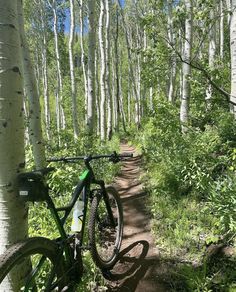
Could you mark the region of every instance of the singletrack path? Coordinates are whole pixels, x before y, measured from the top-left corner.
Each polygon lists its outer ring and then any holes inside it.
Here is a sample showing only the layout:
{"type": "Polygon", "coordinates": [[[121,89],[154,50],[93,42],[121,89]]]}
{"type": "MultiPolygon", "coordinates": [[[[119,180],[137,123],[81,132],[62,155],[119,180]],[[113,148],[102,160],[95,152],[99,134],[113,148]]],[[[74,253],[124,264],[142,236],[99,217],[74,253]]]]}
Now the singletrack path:
{"type": "Polygon", "coordinates": [[[121,144],[121,152],[132,153],[134,154],[134,158],[125,161],[122,166],[121,173],[116,177],[115,185],[121,197],[124,213],[124,232],[120,258],[119,262],[115,266],[112,271],[111,281],[108,281],[109,291],[132,292],[130,291],[141,292],[145,291],[152,292],[165,292],[167,291],[161,283],[157,276],[161,274],[161,267],[159,262],[158,251],[155,247],[154,241],[150,229],[150,216],[147,205],[148,205],[148,199],[139,178],[141,174],[141,157],[135,152],[135,148],[131,147],[126,144],[121,144]]]}

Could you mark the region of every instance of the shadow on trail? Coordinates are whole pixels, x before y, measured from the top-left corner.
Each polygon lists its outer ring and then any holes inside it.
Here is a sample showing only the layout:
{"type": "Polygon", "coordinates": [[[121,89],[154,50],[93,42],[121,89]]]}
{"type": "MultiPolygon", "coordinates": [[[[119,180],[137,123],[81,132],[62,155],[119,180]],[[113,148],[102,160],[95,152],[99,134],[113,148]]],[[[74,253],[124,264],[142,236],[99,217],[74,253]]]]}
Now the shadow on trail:
{"type": "Polygon", "coordinates": [[[138,284],[140,280],[146,273],[153,261],[153,259],[146,258],[149,248],[149,244],[146,240],[141,240],[133,243],[124,249],[120,252],[119,259],[117,263],[114,268],[109,275],[109,281],[120,281],[121,283],[118,287],[110,286],[109,291],[134,291],[138,284]],[[132,256],[129,255],[132,254],[132,256]]]}

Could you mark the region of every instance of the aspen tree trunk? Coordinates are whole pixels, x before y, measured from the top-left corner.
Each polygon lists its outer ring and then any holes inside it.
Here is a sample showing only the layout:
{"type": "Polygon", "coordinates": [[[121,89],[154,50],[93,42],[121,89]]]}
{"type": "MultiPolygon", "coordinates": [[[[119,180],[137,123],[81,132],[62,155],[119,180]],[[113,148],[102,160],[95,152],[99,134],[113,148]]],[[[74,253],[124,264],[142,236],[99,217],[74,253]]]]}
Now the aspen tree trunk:
{"type": "Polygon", "coordinates": [[[122,90],[122,85],[121,76],[119,76],[119,86],[121,90],[120,91],[120,99],[119,104],[120,102],[120,107],[122,119],[122,123],[124,132],[126,132],[126,119],[124,109],[124,102],[122,90]]]}
{"type": "MultiPolygon", "coordinates": [[[[131,115],[131,100],[132,88],[130,84],[130,80],[128,80],[128,101],[127,105],[128,117],[128,122],[130,126],[131,124],[131,118],[132,120],[131,115]]],[[[129,69],[130,71],[130,68],[129,69]]]]}
{"type": "Polygon", "coordinates": [[[35,164],[37,169],[44,167],[46,162],[44,144],[42,135],[41,120],[41,113],[39,99],[36,82],[35,73],[32,66],[30,54],[25,34],[24,27],[23,9],[22,4],[22,0],[18,0],[17,2],[18,16],[18,20],[20,32],[23,66],[24,85],[28,99],[29,103],[29,137],[32,144],[33,149],[33,153],[35,164]]]}
{"type": "Polygon", "coordinates": [[[127,48],[128,57],[130,78],[132,82],[133,86],[134,95],[135,101],[135,122],[138,128],[140,126],[140,122],[139,117],[140,116],[139,109],[139,101],[137,89],[135,85],[135,76],[132,61],[131,48],[130,41],[126,24],[122,8],[119,0],[117,0],[117,4],[118,4],[120,8],[120,12],[122,20],[123,27],[124,31],[126,44],[127,48]]]}
{"type": "Polygon", "coordinates": [[[231,7],[233,7],[233,4],[234,0],[225,0],[225,3],[228,11],[227,18],[228,25],[230,26],[231,16],[231,7]]]}
{"type": "Polygon", "coordinates": [[[72,104],[72,116],[73,120],[74,138],[77,139],[78,139],[79,132],[78,125],[78,118],[77,107],[76,88],[75,78],[74,67],[74,56],[73,52],[74,38],[75,27],[74,8],[74,0],[70,0],[70,29],[69,48],[69,62],[70,66],[71,84],[72,104]]]}
{"type": "Polygon", "coordinates": [[[220,0],[220,57],[222,61],[224,57],[224,19],[223,4],[223,0],[220,0]]]}
{"type": "MultiPolygon", "coordinates": [[[[183,65],[179,67],[179,73],[178,71],[179,79],[179,95],[180,99],[182,98],[183,88],[183,75],[182,68],[183,70],[183,65]]],[[[181,36],[181,30],[178,31],[179,39],[178,37],[179,48],[179,52],[181,52],[181,56],[183,56],[184,51],[183,50],[183,41],[184,41],[182,37],[181,36]]]]}
{"type": "Polygon", "coordinates": [[[66,126],[64,110],[62,106],[62,96],[63,88],[62,77],[60,59],[59,45],[58,38],[58,22],[57,9],[57,5],[56,0],[52,0],[52,6],[49,0],[48,2],[52,9],[53,13],[53,30],[54,34],[55,50],[56,57],[57,75],[57,82],[56,103],[56,114],[57,128],[58,134],[60,137],[60,129],[65,129],[65,125],[66,126]]]}
{"type": "MultiPolygon", "coordinates": [[[[20,70],[22,64],[21,59],[19,28],[17,19],[17,0],[0,0],[0,93],[0,185],[0,254],[3,254],[9,245],[27,237],[27,209],[23,203],[19,200],[16,184],[16,175],[23,170],[25,165],[24,150],[24,134],[23,117],[24,113],[23,104],[23,96],[22,73],[20,70]]],[[[0,285],[0,291],[19,291],[20,278],[24,277],[27,267],[22,265],[12,274],[10,278],[4,280],[0,285]]]]}
{"type": "Polygon", "coordinates": [[[235,104],[232,108],[233,112],[236,118],[236,0],[232,0],[232,12],[230,26],[230,41],[231,47],[230,45],[231,55],[231,90],[230,101],[234,103],[235,104]]]}
{"type": "Polygon", "coordinates": [[[153,103],[153,87],[150,87],[149,90],[149,108],[152,112],[154,110],[153,103]]]}
{"type": "Polygon", "coordinates": [[[101,63],[100,61],[101,66],[100,79],[100,123],[101,123],[100,127],[101,135],[100,133],[101,140],[105,140],[106,136],[106,98],[105,77],[106,72],[105,55],[105,50],[103,33],[104,29],[104,16],[105,11],[104,0],[102,0],[100,4],[100,8],[99,27],[99,41],[100,53],[100,57],[101,63]]]}
{"type": "Polygon", "coordinates": [[[100,93],[99,82],[98,65],[98,61],[97,50],[95,50],[95,81],[95,88],[96,106],[96,113],[97,121],[96,126],[97,126],[96,130],[97,136],[100,136],[100,104],[100,93]]]}
{"type": "Polygon", "coordinates": [[[112,97],[110,85],[110,60],[111,56],[110,51],[110,0],[105,0],[106,23],[105,30],[105,51],[106,65],[105,84],[106,88],[107,108],[107,139],[110,140],[112,136],[113,126],[113,110],[112,97]]]}
{"type": "MultiPolygon", "coordinates": [[[[212,69],[214,68],[215,56],[216,50],[215,31],[215,23],[214,23],[210,26],[209,33],[209,46],[208,50],[209,58],[209,68],[212,69]]],[[[208,86],[206,94],[206,98],[207,108],[209,108],[211,102],[212,94],[212,87],[209,83],[208,86]]],[[[213,23],[215,15],[215,14],[213,9],[211,9],[210,14],[210,18],[213,23]]]]}
{"type": "Polygon", "coordinates": [[[114,60],[114,52],[112,52],[112,60],[111,58],[112,66],[111,64],[112,70],[111,68],[112,74],[112,85],[113,83],[112,90],[112,103],[113,115],[112,113],[113,119],[113,127],[115,132],[117,132],[117,110],[116,93],[117,90],[116,85],[116,76],[114,60]]]}
{"type": "MultiPolygon", "coordinates": [[[[135,105],[136,111],[135,123],[138,125],[140,124],[142,112],[142,105],[141,98],[142,100],[141,91],[141,58],[140,54],[137,54],[137,56],[133,56],[133,58],[136,62],[136,69],[135,80],[137,95],[137,101],[135,105]]],[[[141,37],[141,32],[137,23],[135,28],[136,30],[136,39],[134,40],[136,49],[139,51],[141,50],[141,46],[142,42],[141,37]]],[[[137,0],[135,0],[134,3],[137,12],[137,0]]],[[[132,34],[130,34],[130,35],[132,39],[132,34]]]]}
{"type": "Polygon", "coordinates": [[[115,113],[114,114],[116,118],[115,121],[115,125],[116,125],[115,129],[119,131],[120,117],[120,108],[119,99],[120,95],[119,76],[119,45],[118,41],[119,35],[119,22],[118,9],[116,9],[116,31],[114,43],[114,51],[115,57],[114,55],[115,69],[115,77],[116,91],[116,95],[114,99],[115,108],[114,106],[115,113]]]}
{"type": "Polygon", "coordinates": [[[176,58],[174,50],[173,52],[173,47],[174,47],[176,42],[175,39],[173,23],[173,16],[172,9],[173,5],[172,0],[168,0],[168,33],[169,43],[170,41],[169,47],[172,52],[170,58],[170,75],[169,82],[168,97],[168,101],[172,103],[174,102],[175,85],[176,79],[176,58]]]}
{"type": "Polygon", "coordinates": [[[192,0],[185,0],[186,15],[185,26],[185,38],[184,43],[183,64],[182,72],[183,74],[183,87],[181,100],[180,113],[180,119],[182,127],[182,131],[184,134],[187,130],[187,126],[189,119],[189,111],[190,89],[190,81],[189,79],[191,75],[191,67],[189,64],[191,61],[192,39],[192,0]]]}
{"type": "Polygon", "coordinates": [[[79,13],[80,23],[81,41],[80,40],[81,54],[81,62],[82,66],[84,83],[85,99],[85,122],[87,125],[87,120],[88,102],[88,85],[86,69],[85,62],[84,42],[84,22],[83,24],[84,18],[84,12],[83,14],[84,9],[84,5],[83,0],[80,0],[80,8],[79,13]]]}
{"type": "Polygon", "coordinates": [[[48,82],[48,66],[47,47],[47,34],[45,26],[45,14],[42,0],[40,3],[40,18],[42,29],[42,51],[42,71],[43,87],[44,103],[44,107],[45,125],[47,138],[49,141],[51,137],[50,128],[51,117],[50,114],[49,91],[48,82]]]}
{"type": "Polygon", "coordinates": [[[96,2],[93,0],[88,0],[88,16],[89,22],[88,43],[88,98],[87,119],[87,123],[88,131],[90,135],[93,134],[94,130],[95,112],[95,39],[96,41],[95,34],[95,25],[94,21],[95,13],[95,6],[96,2]]]}

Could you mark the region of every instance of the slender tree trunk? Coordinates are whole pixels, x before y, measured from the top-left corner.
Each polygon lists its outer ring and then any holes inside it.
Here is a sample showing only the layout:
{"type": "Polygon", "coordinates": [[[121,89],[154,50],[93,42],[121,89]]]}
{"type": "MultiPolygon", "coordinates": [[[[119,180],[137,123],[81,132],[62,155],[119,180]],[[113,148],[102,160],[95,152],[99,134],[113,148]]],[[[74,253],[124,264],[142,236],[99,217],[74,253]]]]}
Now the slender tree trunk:
{"type": "Polygon", "coordinates": [[[185,0],[186,13],[185,28],[184,52],[183,59],[184,60],[183,65],[183,88],[181,100],[180,113],[180,119],[182,126],[182,131],[183,133],[187,131],[187,126],[189,119],[189,111],[190,89],[190,81],[189,79],[191,75],[191,67],[189,64],[191,61],[192,39],[192,0],[185,0]]]}
{"type": "Polygon", "coordinates": [[[223,4],[223,0],[220,0],[220,57],[222,61],[224,57],[224,19],[223,4]]]}
{"type": "Polygon", "coordinates": [[[119,45],[118,41],[119,37],[119,20],[118,9],[116,9],[116,31],[114,43],[114,51],[115,57],[114,55],[115,69],[115,83],[113,84],[116,84],[116,95],[114,101],[116,112],[114,113],[116,118],[115,121],[116,126],[115,129],[119,131],[120,115],[120,108],[119,99],[120,95],[119,76],[119,45]]]}
{"type": "Polygon", "coordinates": [[[120,101],[119,101],[121,113],[122,119],[122,123],[124,132],[126,132],[126,120],[124,108],[124,100],[122,91],[122,87],[121,76],[119,76],[119,86],[121,90],[120,91],[120,101]]]}
{"type": "Polygon", "coordinates": [[[81,55],[81,61],[83,72],[84,85],[85,97],[85,124],[87,124],[87,120],[88,104],[88,85],[86,69],[85,62],[84,42],[84,5],[83,0],[80,0],[80,8],[79,13],[80,23],[81,41],[80,39],[81,55]]]}
{"type": "Polygon", "coordinates": [[[24,20],[23,15],[22,0],[17,0],[18,6],[17,5],[18,10],[18,20],[19,24],[21,41],[22,55],[23,64],[24,84],[26,92],[28,97],[29,103],[29,135],[33,148],[33,154],[35,162],[36,168],[44,168],[46,161],[44,144],[42,135],[41,120],[41,113],[39,99],[36,82],[35,73],[32,66],[30,54],[24,30],[24,20]]]}
{"type": "Polygon", "coordinates": [[[114,60],[114,52],[112,52],[112,58],[111,60],[112,64],[111,68],[112,66],[111,72],[112,70],[112,85],[113,83],[112,92],[112,103],[113,115],[112,113],[113,119],[113,126],[114,132],[117,132],[117,110],[116,93],[117,90],[116,85],[116,76],[114,60]]]}
{"type": "Polygon", "coordinates": [[[170,76],[169,81],[168,98],[169,102],[173,103],[174,101],[175,86],[176,78],[176,58],[174,50],[173,52],[173,47],[174,47],[176,42],[174,33],[173,18],[172,8],[173,6],[172,0],[168,0],[168,36],[170,44],[169,47],[171,51],[170,62],[170,76]]]}
{"type": "Polygon", "coordinates": [[[104,16],[105,11],[104,0],[102,0],[100,4],[100,8],[99,27],[99,39],[100,55],[101,63],[100,61],[101,66],[100,79],[100,99],[101,97],[100,104],[100,123],[101,123],[100,127],[101,133],[101,140],[105,140],[106,136],[106,97],[105,78],[106,70],[105,57],[105,53],[104,38],[103,34],[104,28],[104,16]]]}
{"type": "Polygon", "coordinates": [[[88,131],[90,135],[93,134],[94,130],[95,112],[95,91],[94,93],[95,87],[95,39],[96,41],[95,34],[95,26],[94,22],[95,14],[95,6],[96,2],[93,0],[88,0],[88,15],[89,23],[88,44],[88,102],[87,117],[87,121],[88,131]]]}
{"type": "Polygon", "coordinates": [[[120,8],[120,12],[123,24],[124,34],[125,32],[125,37],[127,48],[128,58],[129,68],[130,78],[133,85],[134,94],[135,102],[135,119],[137,127],[141,126],[140,125],[139,116],[140,116],[139,111],[139,101],[137,89],[135,85],[135,76],[132,61],[131,48],[131,44],[130,46],[131,41],[129,38],[127,27],[124,16],[122,7],[119,0],[117,0],[118,4],[120,8]]]}
{"type": "MultiPolygon", "coordinates": [[[[63,86],[61,69],[60,54],[59,50],[58,31],[58,21],[57,8],[57,4],[56,0],[53,0],[52,3],[51,7],[53,12],[53,29],[54,33],[55,51],[56,56],[57,76],[57,82],[56,103],[56,111],[57,129],[59,137],[60,135],[60,131],[61,129],[65,129],[66,125],[64,110],[62,106],[62,100],[63,86]]],[[[48,1],[49,3],[50,5],[50,1],[48,1]]]]}
{"type": "Polygon", "coordinates": [[[107,108],[107,136],[108,140],[110,140],[112,136],[113,126],[113,110],[112,97],[110,85],[110,61],[111,57],[110,50],[110,0],[105,0],[106,23],[105,30],[105,53],[106,65],[105,84],[106,88],[107,108]]]}
{"type": "Polygon", "coordinates": [[[234,0],[225,0],[225,3],[228,11],[227,18],[228,25],[230,26],[231,16],[231,12],[230,14],[231,8],[232,6],[233,8],[233,4],[234,0]]]}
{"type": "Polygon", "coordinates": [[[74,41],[75,25],[74,10],[74,0],[70,0],[70,29],[69,48],[69,62],[70,66],[71,84],[72,104],[72,117],[73,121],[74,137],[76,139],[78,139],[79,132],[78,123],[77,102],[76,89],[75,77],[74,66],[74,55],[73,51],[74,41]]]}
{"type": "Polygon", "coordinates": [[[100,136],[100,104],[100,95],[99,80],[98,65],[98,61],[97,50],[95,50],[95,81],[95,87],[96,105],[96,118],[97,116],[96,130],[97,136],[100,136]]]}
{"type": "Polygon", "coordinates": [[[42,54],[42,73],[43,85],[44,105],[45,126],[47,138],[49,141],[51,137],[50,125],[51,121],[50,109],[49,96],[48,75],[48,67],[47,46],[47,34],[45,26],[45,14],[43,4],[41,0],[40,5],[40,18],[42,30],[42,44],[41,42],[42,50],[41,48],[42,54]]]}
{"type": "Polygon", "coordinates": [[[149,90],[149,108],[152,112],[154,110],[153,101],[153,87],[150,87],[149,90]]]}
{"type": "MultiPolygon", "coordinates": [[[[236,0],[232,0],[232,12],[230,26],[230,41],[231,47],[230,45],[231,55],[231,90],[230,101],[236,104],[236,0]]],[[[236,118],[236,105],[232,106],[232,110],[236,118]]]]}
{"type": "MultiPolygon", "coordinates": [[[[16,183],[16,175],[23,170],[25,165],[24,148],[24,125],[23,117],[24,113],[23,104],[23,91],[21,65],[21,57],[20,44],[19,27],[17,19],[17,0],[7,0],[9,1],[0,0],[0,93],[0,235],[0,254],[3,254],[8,246],[27,237],[27,209],[23,203],[19,200],[16,183]]],[[[21,264],[9,278],[4,280],[0,285],[0,291],[20,291],[19,285],[21,279],[25,274],[27,266],[21,264]]]]}
{"type": "MultiPolygon", "coordinates": [[[[215,56],[216,50],[215,31],[215,23],[212,23],[209,32],[209,46],[208,50],[209,62],[209,68],[212,69],[214,68],[215,56]]],[[[211,84],[208,84],[208,87],[206,93],[206,98],[207,108],[209,108],[211,103],[212,93],[212,88],[211,84]]],[[[210,12],[210,16],[211,22],[212,22],[216,21],[214,20],[215,16],[213,8],[210,12]]]]}

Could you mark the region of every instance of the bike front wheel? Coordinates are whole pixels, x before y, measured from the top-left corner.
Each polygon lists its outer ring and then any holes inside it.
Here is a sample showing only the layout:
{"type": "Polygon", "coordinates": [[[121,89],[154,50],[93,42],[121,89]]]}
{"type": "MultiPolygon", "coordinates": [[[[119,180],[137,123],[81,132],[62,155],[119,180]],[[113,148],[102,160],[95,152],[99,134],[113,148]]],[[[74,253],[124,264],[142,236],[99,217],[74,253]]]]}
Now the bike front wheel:
{"type": "Polygon", "coordinates": [[[8,249],[4,254],[0,256],[0,291],[62,291],[66,288],[64,266],[62,260],[62,256],[59,251],[57,244],[49,239],[41,237],[33,237],[35,238],[30,238],[15,244],[8,249]]]}
{"type": "Polygon", "coordinates": [[[114,219],[112,223],[110,218],[104,198],[100,190],[93,199],[91,207],[89,222],[89,234],[91,253],[93,259],[95,263],[99,268],[104,269],[108,269],[112,268],[117,261],[121,244],[123,232],[123,214],[122,205],[118,193],[112,186],[105,188],[108,196],[108,200],[112,213],[114,219]]]}

